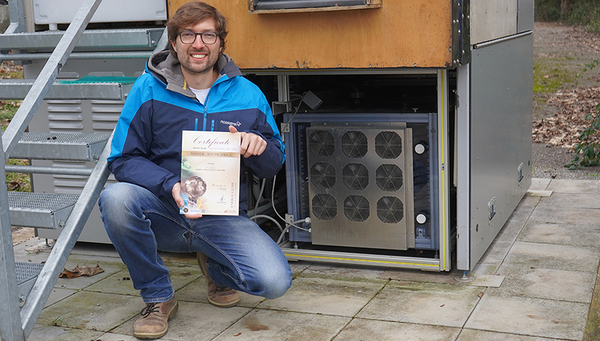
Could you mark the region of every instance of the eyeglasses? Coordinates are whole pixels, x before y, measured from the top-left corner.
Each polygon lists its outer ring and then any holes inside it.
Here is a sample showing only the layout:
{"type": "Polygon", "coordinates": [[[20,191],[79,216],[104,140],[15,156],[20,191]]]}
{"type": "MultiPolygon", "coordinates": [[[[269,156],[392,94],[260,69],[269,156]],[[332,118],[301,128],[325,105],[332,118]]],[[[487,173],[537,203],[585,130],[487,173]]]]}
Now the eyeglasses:
{"type": "Polygon", "coordinates": [[[193,44],[198,36],[200,36],[202,42],[207,45],[213,45],[217,40],[218,36],[218,32],[205,32],[197,33],[190,31],[182,31],[178,33],[178,34],[182,43],[187,44],[193,44]]]}

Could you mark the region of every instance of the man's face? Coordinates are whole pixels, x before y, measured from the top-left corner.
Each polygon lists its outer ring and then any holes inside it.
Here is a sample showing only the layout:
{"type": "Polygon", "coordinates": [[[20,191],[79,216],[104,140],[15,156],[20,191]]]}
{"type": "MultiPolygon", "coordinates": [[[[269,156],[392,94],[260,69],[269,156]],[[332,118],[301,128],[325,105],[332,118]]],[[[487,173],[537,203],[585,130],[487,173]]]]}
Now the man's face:
{"type": "MultiPolygon", "coordinates": [[[[218,37],[216,42],[210,45],[204,44],[200,35],[197,35],[193,44],[183,44],[179,36],[176,38],[175,42],[171,41],[172,46],[177,53],[178,59],[181,64],[184,73],[188,73],[192,76],[199,76],[211,72],[218,59],[221,46],[220,37],[218,37]]],[[[179,31],[189,31],[197,33],[208,32],[216,32],[216,25],[214,19],[207,19],[192,26],[186,27],[182,27],[179,31]]]]}

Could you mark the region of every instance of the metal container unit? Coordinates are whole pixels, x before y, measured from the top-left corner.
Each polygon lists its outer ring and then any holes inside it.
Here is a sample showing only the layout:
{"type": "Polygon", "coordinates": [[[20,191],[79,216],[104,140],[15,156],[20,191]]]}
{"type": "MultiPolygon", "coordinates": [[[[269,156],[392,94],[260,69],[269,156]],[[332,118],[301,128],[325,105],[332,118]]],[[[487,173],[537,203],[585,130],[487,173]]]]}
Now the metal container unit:
{"type": "MultiPolygon", "coordinates": [[[[130,0],[123,2],[103,0],[91,21],[95,26],[89,30],[97,33],[89,38],[83,37],[80,41],[86,48],[75,48],[73,57],[67,60],[58,77],[59,80],[72,80],[87,76],[122,77],[136,77],[142,74],[148,57],[162,36],[167,16],[167,3],[162,0],[130,0]],[[106,53],[107,58],[91,57],[89,55],[106,53]],[[122,57],[110,56],[121,53],[122,57]],[[143,46],[146,40],[148,46],[143,46]]],[[[44,100],[30,126],[30,131],[64,134],[110,134],[114,128],[120,115],[124,102],[120,100],[53,99],[44,100]]],[[[56,1],[44,1],[32,0],[32,8],[35,28],[43,34],[45,30],[55,31],[60,24],[69,23],[81,5],[82,0],[56,1]]],[[[66,175],[32,174],[32,189],[37,192],[56,193],[71,195],[80,194],[88,177],[83,175],[66,175]]],[[[110,243],[102,223],[97,205],[91,213],[87,223],[78,240],[85,242],[110,243]]],[[[63,160],[54,161],[32,160],[33,166],[56,167],[93,168],[95,162],[87,162],[63,160]]],[[[41,71],[45,63],[44,59],[35,59],[24,64],[24,78],[35,78],[41,71]]],[[[42,238],[57,239],[62,230],[37,229],[36,234],[42,238]]],[[[108,183],[116,182],[111,174],[108,183]]]]}
{"type": "MultiPolygon", "coordinates": [[[[249,78],[256,82],[270,98],[286,144],[285,184],[287,204],[285,215],[289,227],[289,243],[283,248],[289,259],[296,259],[447,271],[455,265],[460,270],[471,270],[489,246],[531,184],[531,128],[533,44],[533,0],[468,1],[386,0],[335,1],[205,0],[225,14],[230,25],[226,51],[249,78]],[[315,112],[300,104],[303,95],[310,90],[324,101],[315,112]],[[296,222],[310,217],[310,223],[296,222]]],[[[62,103],[46,101],[48,116],[31,124],[61,130],[79,115],[78,129],[93,130],[115,123],[121,103],[62,103]],[[93,117],[70,113],[70,106],[87,106],[93,117]]],[[[121,72],[127,76],[143,70],[143,59],[126,64],[104,61],[66,64],[64,71],[82,74],[93,72],[121,72]]],[[[34,177],[35,188],[48,184],[48,191],[67,191],[76,187],[77,179],[54,178],[45,180],[34,177]]],[[[102,221],[93,214],[79,240],[104,242],[102,221]]],[[[169,17],[186,0],[171,0],[167,5],[169,17]]]]}

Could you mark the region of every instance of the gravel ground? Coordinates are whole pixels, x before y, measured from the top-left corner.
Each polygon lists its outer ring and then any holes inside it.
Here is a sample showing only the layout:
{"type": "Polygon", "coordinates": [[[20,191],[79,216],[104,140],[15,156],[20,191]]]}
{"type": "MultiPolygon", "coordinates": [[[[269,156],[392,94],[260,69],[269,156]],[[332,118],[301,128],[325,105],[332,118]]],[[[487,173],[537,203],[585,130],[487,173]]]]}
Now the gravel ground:
{"type": "MultiPolygon", "coordinates": [[[[534,32],[534,59],[544,58],[546,62],[552,62],[554,70],[563,70],[571,74],[581,73],[585,66],[594,59],[599,59],[600,53],[600,37],[589,33],[581,28],[561,25],[556,23],[535,23],[534,32]]],[[[571,148],[546,141],[546,143],[533,143],[532,176],[536,178],[577,179],[600,179],[600,167],[587,167],[574,170],[569,170],[563,166],[572,160],[573,154],[571,148]]],[[[600,66],[584,73],[584,77],[577,78],[576,82],[563,84],[561,90],[595,87],[600,86],[600,66]]],[[[555,103],[547,103],[539,100],[553,94],[534,94],[534,106],[533,115],[534,119],[549,117],[560,114],[560,110],[555,103]]],[[[554,77],[552,73],[547,77],[554,77]]]]}

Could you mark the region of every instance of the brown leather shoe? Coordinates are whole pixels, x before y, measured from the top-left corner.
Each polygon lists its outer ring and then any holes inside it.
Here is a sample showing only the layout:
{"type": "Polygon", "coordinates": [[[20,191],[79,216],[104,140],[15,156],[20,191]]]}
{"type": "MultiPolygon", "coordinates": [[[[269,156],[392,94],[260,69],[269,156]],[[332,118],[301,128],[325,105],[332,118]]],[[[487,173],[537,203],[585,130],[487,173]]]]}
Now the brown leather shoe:
{"type": "Polygon", "coordinates": [[[140,339],[155,339],[160,338],[166,334],[168,330],[168,320],[174,316],[178,309],[178,303],[175,297],[170,300],[165,302],[155,303],[147,303],[145,308],[141,309],[141,317],[136,320],[134,324],[134,336],[140,339]]]}
{"type": "Polygon", "coordinates": [[[219,286],[214,283],[208,274],[207,266],[206,264],[207,260],[207,256],[199,252],[197,254],[197,260],[200,267],[207,280],[207,297],[209,302],[217,307],[221,307],[225,308],[234,306],[238,304],[239,300],[239,295],[237,291],[228,287],[223,286],[219,286]]]}

